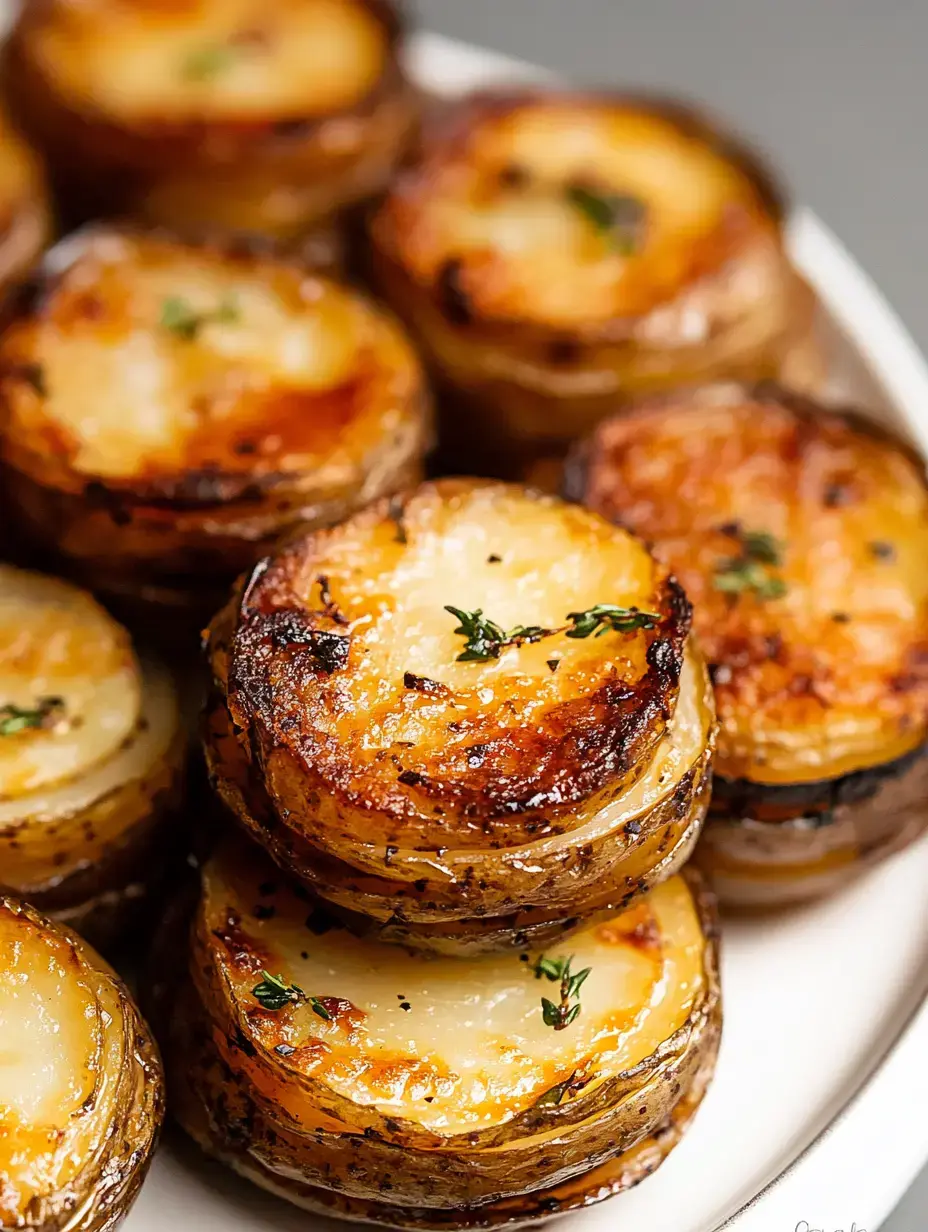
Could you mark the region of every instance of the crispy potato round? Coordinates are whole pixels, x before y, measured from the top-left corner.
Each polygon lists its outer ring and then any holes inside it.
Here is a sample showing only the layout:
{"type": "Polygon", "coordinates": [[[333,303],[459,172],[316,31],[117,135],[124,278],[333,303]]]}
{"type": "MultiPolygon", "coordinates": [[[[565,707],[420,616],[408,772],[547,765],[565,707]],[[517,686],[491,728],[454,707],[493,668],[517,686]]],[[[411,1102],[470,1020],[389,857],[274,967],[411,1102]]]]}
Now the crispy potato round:
{"type": "Polygon", "coordinates": [[[305,903],[239,840],[223,846],[207,864],[193,930],[192,981],[166,1016],[167,1052],[182,1122],[208,1149],[222,1151],[236,1136],[260,1169],[358,1201],[427,1208],[443,1221],[451,1208],[470,1208],[556,1186],[651,1138],[669,1122],[678,1103],[705,1083],[717,1046],[720,1011],[713,907],[696,882],[674,878],[651,893],[638,907],[573,937],[569,951],[446,961],[360,940],[344,930],[308,931],[305,903]],[[556,1030],[542,999],[562,996],[560,975],[542,977],[571,958],[570,972],[586,973],[568,999],[581,1008],[556,1030]],[[268,999],[265,972],[297,992],[282,1003],[268,999]],[[213,1143],[197,1123],[196,1103],[212,1109],[213,1143]]]}
{"type": "Polygon", "coordinates": [[[92,950],[68,929],[49,921],[24,904],[0,896],[0,1038],[3,1042],[3,1063],[0,1067],[0,1213],[4,1227],[36,1230],[76,1228],[90,1232],[108,1232],[128,1213],[151,1159],[163,1116],[163,1079],[156,1047],[126,988],[92,950]]]}
{"type": "MultiPolygon", "coordinates": [[[[700,116],[678,105],[633,96],[532,93],[475,96],[440,114],[417,163],[397,179],[371,225],[377,273],[386,296],[411,326],[436,367],[460,398],[449,403],[443,430],[451,457],[471,457],[476,450],[509,467],[567,444],[626,399],[696,380],[724,378],[760,379],[776,375],[813,329],[813,296],[784,254],[780,194],[756,159],[700,116]]],[[[805,361],[792,367],[799,379],[813,367],[805,361]]]]}
{"type": "Polygon", "coordinates": [[[163,7],[136,0],[98,0],[77,6],[66,0],[50,0],[23,8],[5,53],[4,90],[19,123],[47,155],[69,213],[77,221],[114,214],[129,214],[188,233],[205,227],[291,239],[301,237],[346,207],[381,190],[415,129],[418,109],[415,94],[398,65],[403,25],[390,0],[201,0],[163,7]]]}
{"type": "Polygon", "coordinates": [[[97,945],[109,948],[148,908],[175,845],[172,825],[179,803],[186,749],[174,688],[166,672],[154,664],[139,665],[126,632],[89,595],[60,580],[0,565],[0,891],[25,898],[45,912],[72,925],[97,945]]]}
{"type": "Polygon", "coordinates": [[[416,481],[429,437],[430,407],[419,363],[401,331],[388,316],[353,290],[251,249],[184,244],[165,236],[99,228],[77,239],[27,292],[0,344],[0,449],[11,497],[34,532],[104,590],[153,590],[164,602],[226,583],[297,522],[326,525],[378,496],[416,481]]]}
{"type": "Polygon", "coordinates": [[[714,712],[707,674],[694,646],[688,646],[675,713],[645,770],[630,786],[560,819],[558,828],[539,826],[534,836],[519,843],[482,848],[449,846],[445,830],[434,826],[431,848],[381,847],[357,838],[341,841],[335,854],[325,853],[276,818],[274,808],[235,737],[226,707],[215,697],[208,708],[204,728],[207,757],[216,790],[244,827],[355,931],[417,948],[452,954],[472,954],[542,943],[579,928],[591,918],[613,913],[680,868],[694,849],[712,790],[710,767],[714,738],[714,712]]]}
{"type": "Polygon", "coordinates": [[[0,288],[5,288],[10,282],[33,264],[49,240],[52,228],[50,207],[44,173],[38,159],[17,134],[5,113],[0,112],[0,288]]]}
{"type": "Polygon", "coordinates": [[[568,464],[568,492],[645,538],[680,578],[695,606],[695,625],[711,665],[720,720],[716,791],[705,856],[724,873],[726,899],[742,897],[734,884],[743,872],[745,900],[808,896],[839,882],[921,830],[926,823],[924,746],[928,735],[928,579],[922,566],[928,547],[928,493],[922,464],[878,429],[853,413],[834,413],[769,385],[760,387],[715,386],[643,405],[601,426],[568,464]]]}
{"type": "Polygon", "coordinates": [[[690,609],[678,585],[638,541],[595,515],[525,489],[476,480],[444,480],[368,508],[337,528],[298,536],[283,552],[259,565],[212,627],[209,651],[239,739],[256,767],[279,818],[322,850],[338,855],[343,844],[408,847],[511,845],[557,828],[559,816],[595,796],[605,799],[642,773],[675,711],[690,609]],[[607,603],[618,628],[580,617],[607,603]],[[480,626],[468,638],[460,620],[480,626]]]}

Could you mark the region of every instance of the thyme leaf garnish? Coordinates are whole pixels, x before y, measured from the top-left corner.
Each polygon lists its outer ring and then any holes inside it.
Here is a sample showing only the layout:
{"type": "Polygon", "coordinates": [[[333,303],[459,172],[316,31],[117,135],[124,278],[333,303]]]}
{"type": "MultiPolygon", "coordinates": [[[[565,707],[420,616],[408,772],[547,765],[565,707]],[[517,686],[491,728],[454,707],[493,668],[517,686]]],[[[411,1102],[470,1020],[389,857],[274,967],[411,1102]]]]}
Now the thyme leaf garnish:
{"type": "Polygon", "coordinates": [[[297,984],[288,984],[281,975],[275,976],[263,969],[262,974],[262,981],[252,989],[252,994],[262,1007],[271,1011],[278,1011],[289,1004],[299,1004],[306,1000],[306,995],[297,984]]]}
{"type": "Polygon", "coordinates": [[[46,730],[54,726],[61,718],[64,708],[64,701],[59,697],[51,696],[40,698],[34,707],[20,707],[12,703],[0,707],[0,737],[11,736],[27,730],[46,730]]]}
{"type": "Polygon", "coordinates": [[[787,589],[785,581],[772,570],[783,564],[783,546],[773,535],[763,531],[745,531],[738,529],[736,533],[741,549],[739,555],[718,561],[713,580],[714,588],[722,592],[735,595],[751,591],[760,599],[775,599],[783,596],[787,589]]]}
{"type": "Polygon", "coordinates": [[[660,620],[660,614],[608,604],[599,604],[584,611],[569,613],[566,618],[569,623],[557,628],[518,625],[508,632],[483,615],[482,609],[468,612],[446,604],[444,609],[455,616],[459,622],[453,633],[465,637],[465,650],[456,657],[458,662],[487,661],[499,658],[502,648],[533,643],[562,632],[571,638],[578,639],[594,635],[598,637],[610,631],[625,633],[640,629],[653,629],[660,620]]]}
{"type": "Polygon", "coordinates": [[[560,994],[558,1003],[542,996],[541,1000],[544,1024],[556,1030],[562,1030],[569,1026],[580,1014],[581,1006],[579,998],[581,987],[591,972],[591,968],[587,968],[575,973],[571,969],[573,956],[554,959],[541,955],[533,967],[536,979],[545,978],[552,982],[560,982],[560,994]]]}
{"type": "Polygon", "coordinates": [[[638,247],[646,211],[644,205],[639,199],[627,194],[596,191],[585,185],[575,183],[567,186],[566,194],[568,202],[586,218],[610,243],[614,249],[626,256],[633,255],[638,247]]]}
{"type": "Polygon", "coordinates": [[[239,320],[240,315],[238,307],[231,297],[224,298],[213,312],[197,312],[187,300],[180,296],[169,296],[162,303],[160,325],[185,341],[194,341],[203,326],[210,323],[224,324],[233,323],[239,320]]]}

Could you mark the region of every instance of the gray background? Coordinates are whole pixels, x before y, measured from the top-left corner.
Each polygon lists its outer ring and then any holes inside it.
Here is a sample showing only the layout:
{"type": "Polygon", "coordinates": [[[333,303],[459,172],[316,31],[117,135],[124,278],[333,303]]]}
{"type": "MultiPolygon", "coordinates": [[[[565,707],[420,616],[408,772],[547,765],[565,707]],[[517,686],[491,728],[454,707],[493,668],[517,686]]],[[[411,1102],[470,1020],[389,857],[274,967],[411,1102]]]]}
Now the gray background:
{"type": "MultiPolygon", "coordinates": [[[[427,27],[557,69],[582,82],[650,86],[694,97],[720,111],[772,154],[796,195],[822,216],[879,284],[922,347],[928,350],[928,312],[924,311],[928,264],[928,163],[926,136],[928,116],[928,0],[418,0],[417,9],[427,27]]],[[[928,1232],[928,1169],[883,1228],[883,1232],[928,1232]]]]}

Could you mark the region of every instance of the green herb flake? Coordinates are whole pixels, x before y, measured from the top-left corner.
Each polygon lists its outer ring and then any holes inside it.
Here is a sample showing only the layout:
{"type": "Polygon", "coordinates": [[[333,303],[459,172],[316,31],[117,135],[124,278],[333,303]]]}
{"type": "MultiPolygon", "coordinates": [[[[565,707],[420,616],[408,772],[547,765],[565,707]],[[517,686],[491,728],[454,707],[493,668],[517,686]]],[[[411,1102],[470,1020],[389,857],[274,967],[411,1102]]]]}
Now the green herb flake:
{"type": "Polygon", "coordinates": [[[599,637],[610,631],[626,633],[638,630],[653,629],[660,620],[660,614],[641,610],[634,607],[627,608],[609,604],[599,604],[585,611],[569,613],[567,619],[572,622],[572,626],[566,630],[566,636],[577,639],[586,638],[592,635],[599,637]]]}
{"type": "Polygon", "coordinates": [[[161,327],[171,332],[184,341],[193,341],[204,326],[210,323],[223,324],[236,323],[240,318],[240,312],[237,304],[232,297],[225,297],[213,312],[197,312],[189,301],[179,296],[169,296],[162,303],[160,322],[161,327]]]}
{"type": "Polygon", "coordinates": [[[181,64],[181,77],[188,82],[206,83],[214,80],[229,68],[236,58],[236,49],[228,43],[205,44],[191,50],[181,64]]]}
{"type": "Polygon", "coordinates": [[[752,591],[759,599],[779,599],[788,592],[785,582],[773,570],[783,564],[783,544],[767,532],[738,530],[737,535],[741,550],[738,556],[722,559],[717,564],[713,582],[715,589],[723,593],[736,595],[752,591]]]}
{"type": "Polygon", "coordinates": [[[613,248],[624,256],[633,256],[639,246],[646,213],[643,203],[631,195],[596,191],[585,185],[575,183],[567,187],[566,196],[569,203],[585,217],[602,236],[608,240],[613,248]]]}
{"type": "Polygon", "coordinates": [[[541,998],[542,1011],[544,1024],[556,1030],[563,1030],[574,1022],[581,1010],[580,990],[593,969],[586,968],[576,973],[572,971],[573,956],[554,959],[542,955],[536,962],[533,968],[536,979],[545,978],[552,982],[560,983],[560,998],[556,1003],[545,997],[541,998]]]}
{"type": "Polygon", "coordinates": [[[460,622],[453,633],[465,637],[465,650],[456,657],[458,662],[487,661],[499,658],[502,649],[507,646],[536,642],[556,632],[536,626],[518,626],[507,632],[494,622],[485,617],[481,609],[470,612],[445,604],[445,609],[460,622]]]}
{"type": "Polygon", "coordinates": [[[60,721],[64,708],[64,701],[59,697],[45,697],[38,700],[34,708],[20,707],[14,704],[8,704],[0,707],[0,737],[12,736],[28,730],[48,730],[60,721]]]}
{"type": "Polygon", "coordinates": [[[315,1014],[326,1021],[332,1021],[333,1016],[322,1001],[317,997],[314,996],[309,998],[310,1007],[315,1014]]]}
{"type": "Polygon", "coordinates": [[[275,1012],[280,1010],[289,1004],[298,1004],[307,1000],[306,995],[300,987],[295,984],[288,984],[280,975],[274,976],[265,970],[262,973],[262,981],[252,989],[252,994],[264,1009],[275,1012]]]}

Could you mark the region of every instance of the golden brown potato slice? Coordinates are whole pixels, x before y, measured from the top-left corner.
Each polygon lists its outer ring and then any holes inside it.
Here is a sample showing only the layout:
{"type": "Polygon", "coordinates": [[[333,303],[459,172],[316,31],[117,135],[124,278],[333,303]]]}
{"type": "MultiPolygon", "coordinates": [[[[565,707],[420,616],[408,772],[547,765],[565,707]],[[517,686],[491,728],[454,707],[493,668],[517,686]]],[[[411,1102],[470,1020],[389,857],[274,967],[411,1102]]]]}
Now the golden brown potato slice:
{"type": "Polygon", "coordinates": [[[148,907],[176,843],[170,826],[178,805],[186,747],[173,686],[166,672],[152,663],[139,665],[126,632],[85,593],[60,580],[0,565],[0,891],[26,899],[86,934],[96,945],[111,946],[148,907]]]}
{"type": "Polygon", "coordinates": [[[408,322],[458,399],[449,401],[443,429],[450,466],[479,452],[489,465],[511,468],[563,446],[627,399],[699,379],[772,377],[811,329],[813,298],[784,253],[781,203],[766,171],[747,153],[700,116],[680,106],[632,96],[538,93],[476,96],[439,115],[417,164],[399,176],[372,224],[377,273],[387,297],[408,322]]]}
{"type": "Polygon", "coordinates": [[[237,731],[280,818],[319,848],[338,854],[341,845],[494,847],[558,829],[560,815],[594,796],[604,799],[641,775],[675,711],[690,611],[681,589],[639,541],[595,515],[525,489],[475,480],[448,480],[423,486],[409,496],[379,502],[331,531],[305,533],[256,570],[214,625],[210,641],[214,665],[237,731]]]}
{"type": "Polygon", "coordinates": [[[350,205],[380,190],[409,140],[418,114],[414,94],[398,67],[402,23],[389,0],[201,0],[165,6],[138,0],[96,0],[79,6],[64,0],[24,6],[6,52],[4,86],[18,120],[48,157],[69,211],[78,220],[126,212],[186,232],[208,228],[267,234],[284,239],[299,237],[350,205]]]}
{"type": "Polygon", "coordinates": [[[439,824],[431,828],[430,844],[380,846],[357,836],[330,834],[326,853],[300,834],[298,824],[282,824],[233,730],[228,711],[218,698],[209,705],[204,728],[207,758],[217,791],[244,827],[354,930],[365,935],[447,954],[473,954],[543,943],[580,928],[586,920],[611,914],[680,868],[692,852],[706,812],[711,786],[710,762],[714,741],[714,712],[707,674],[695,648],[688,644],[675,713],[646,768],[626,789],[608,793],[605,799],[579,805],[553,827],[549,821],[510,845],[499,842],[483,848],[453,843],[439,824]]]}
{"type": "Polygon", "coordinates": [[[570,494],[652,542],[657,555],[676,571],[694,604],[696,629],[711,665],[720,721],[714,813],[702,849],[727,897],[760,902],[807,896],[834,885],[919,832],[927,822],[928,764],[923,756],[928,722],[928,578],[923,567],[928,547],[928,499],[923,465],[883,433],[856,416],[831,412],[772,387],[718,386],[646,404],[603,425],[568,465],[570,494]]]}
{"type": "Polygon", "coordinates": [[[128,1213],[148,1166],[163,1118],[163,1077],[155,1045],[126,988],[94,952],[69,930],[48,920],[26,905],[0,896],[0,1178],[0,1217],[3,1227],[35,1230],[79,1228],[88,1232],[108,1232],[128,1213]]]}
{"type": "Polygon", "coordinates": [[[289,527],[303,521],[322,525],[416,479],[429,437],[429,406],[420,366],[403,334],[388,316],[351,289],[307,273],[305,268],[242,249],[187,245],[159,234],[96,230],[76,239],[21,303],[0,344],[0,403],[4,421],[0,449],[11,497],[38,538],[74,562],[100,589],[196,593],[225,584],[289,527]]]}
{"type": "Polygon", "coordinates": [[[0,288],[5,288],[11,280],[29,268],[38,257],[51,236],[51,216],[44,173],[37,158],[16,133],[5,113],[0,112],[0,288]]]}
{"type": "Polygon", "coordinates": [[[182,1123],[210,1152],[233,1157],[235,1136],[265,1183],[323,1188],[355,1201],[428,1209],[441,1225],[456,1208],[532,1195],[580,1175],[660,1132],[691,1094],[698,1101],[714,1060],[721,1014],[713,906],[696,881],[673,877],[630,910],[571,938],[570,947],[468,960],[423,956],[362,940],[337,927],[313,932],[306,925],[306,905],[252,849],[240,840],[222,847],[207,864],[194,926],[190,985],[185,983],[167,1022],[167,1053],[182,1123]],[[202,1107],[214,1109],[212,1134],[203,1134],[202,1107]]]}

